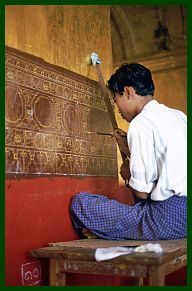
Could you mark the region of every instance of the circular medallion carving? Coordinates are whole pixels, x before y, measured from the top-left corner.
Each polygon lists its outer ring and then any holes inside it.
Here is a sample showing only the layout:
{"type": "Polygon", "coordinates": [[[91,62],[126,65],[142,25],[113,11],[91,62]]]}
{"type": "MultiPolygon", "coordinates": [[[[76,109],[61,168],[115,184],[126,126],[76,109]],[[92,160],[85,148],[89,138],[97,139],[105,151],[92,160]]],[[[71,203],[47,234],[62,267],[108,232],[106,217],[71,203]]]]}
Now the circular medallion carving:
{"type": "Polygon", "coordinates": [[[17,87],[13,85],[7,85],[5,89],[6,98],[5,105],[5,115],[6,121],[13,123],[18,123],[21,119],[23,115],[23,100],[21,95],[17,87]]]}
{"type": "Polygon", "coordinates": [[[43,127],[51,127],[53,122],[52,106],[51,102],[47,97],[43,96],[38,96],[35,101],[34,104],[34,116],[39,125],[43,127]]]}
{"type": "Polygon", "coordinates": [[[70,104],[66,106],[63,112],[63,122],[64,126],[69,133],[75,133],[75,134],[79,133],[79,117],[78,110],[75,106],[75,105],[70,104]]]}

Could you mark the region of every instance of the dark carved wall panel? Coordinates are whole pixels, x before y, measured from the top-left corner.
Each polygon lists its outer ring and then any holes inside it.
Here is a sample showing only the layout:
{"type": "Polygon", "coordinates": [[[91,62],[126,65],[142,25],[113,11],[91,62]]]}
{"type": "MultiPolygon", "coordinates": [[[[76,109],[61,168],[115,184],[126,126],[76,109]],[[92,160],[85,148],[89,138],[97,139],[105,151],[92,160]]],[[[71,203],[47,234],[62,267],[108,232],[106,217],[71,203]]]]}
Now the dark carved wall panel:
{"type": "Polygon", "coordinates": [[[98,83],[85,77],[65,69],[50,64],[39,58],[26,54],[14,49],[6,47],[6,113],[5,117],[6,121],[6,174],[11,175],[25,175],[29,176],[46,175],[114,176],[117,176],[116,143],[114,139],[107,136],[96,135],[97,131],[108,132],[112,130],[104,100],[98,83]]]}

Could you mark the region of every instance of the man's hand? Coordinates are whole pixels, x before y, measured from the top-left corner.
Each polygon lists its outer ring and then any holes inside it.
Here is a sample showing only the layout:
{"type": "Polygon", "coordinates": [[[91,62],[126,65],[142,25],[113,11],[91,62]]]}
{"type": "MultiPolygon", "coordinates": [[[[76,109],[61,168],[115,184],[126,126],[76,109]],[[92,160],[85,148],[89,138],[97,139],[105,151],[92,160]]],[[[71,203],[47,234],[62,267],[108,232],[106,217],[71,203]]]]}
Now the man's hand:
{"type": "Polygon", "coordinates": [[[120,170],[120,174],[124,181],[125,181],[129,180],[131,175],[130,173],[129,160],[127,159],[125,159],[122,164],[120,170]]]}
{"type": "Polygon", "coordinates": [[[114,135],[116,139],[121,153],[123,153],[123,155],[127,157],[128,156],[129,158],[130,154],[127,142],[127,133],[124,131],[120,129],[116,129],[113,133],[113,135],[114,135]]]}
{"type": "Polygon", "coordinates": [[[139,201],[148,199],[148,198],[150,194],[145,192],[140,192],[132,188],[131,189],[135,203],[139,202],[139,201]]]}

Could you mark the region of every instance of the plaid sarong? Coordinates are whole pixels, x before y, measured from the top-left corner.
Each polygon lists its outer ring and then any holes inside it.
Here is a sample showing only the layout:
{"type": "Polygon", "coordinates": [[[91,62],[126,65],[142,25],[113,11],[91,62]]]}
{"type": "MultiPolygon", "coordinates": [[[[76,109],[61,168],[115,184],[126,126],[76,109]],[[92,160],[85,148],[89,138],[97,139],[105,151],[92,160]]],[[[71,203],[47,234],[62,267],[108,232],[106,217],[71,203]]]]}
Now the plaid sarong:
{"type": "Polygon", "coordinates": [[[145,200],[133,205],[127,205],[102,195],[93,194],[85,192],[81,192],[73,197],[70,206],[70,213],[74,228],[79,233],[80,237],[84,237],[81,233],[82,228],[86,228],[101,238],[112,240],[132,239],[137,240],[149,240],[172,239],[182,238],[187,236],[187,198],[184,196],[177,196],[175,195],[164,201],[154,201],[150,199],[145,200]]]}

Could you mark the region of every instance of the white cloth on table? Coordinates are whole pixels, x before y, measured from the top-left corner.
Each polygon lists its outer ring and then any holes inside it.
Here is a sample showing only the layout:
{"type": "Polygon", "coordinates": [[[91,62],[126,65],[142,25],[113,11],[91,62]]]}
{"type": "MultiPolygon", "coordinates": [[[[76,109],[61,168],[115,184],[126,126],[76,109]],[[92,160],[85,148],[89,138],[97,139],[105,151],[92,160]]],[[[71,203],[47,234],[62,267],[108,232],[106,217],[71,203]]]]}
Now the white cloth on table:
{"type": "Polygon", "coordinates": [[[160,244],[156,243],[150,243],[142,245],[135,247],[117,247],[101,248],[97,248],[95,252],[95,257],[96,261],[99,261],[108,260],[119,256],[126,255],[139,252],[149,252],[162,253],[163,251],[163,250],[160,244]]]}

